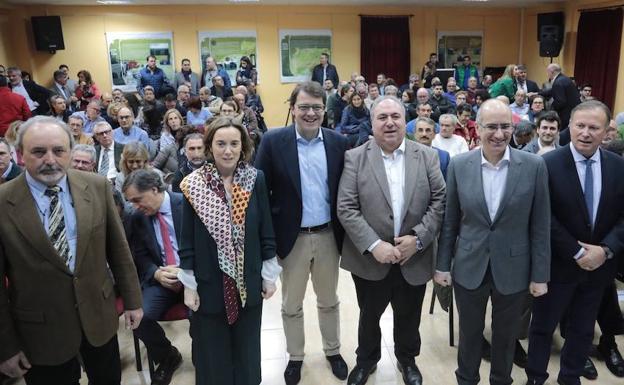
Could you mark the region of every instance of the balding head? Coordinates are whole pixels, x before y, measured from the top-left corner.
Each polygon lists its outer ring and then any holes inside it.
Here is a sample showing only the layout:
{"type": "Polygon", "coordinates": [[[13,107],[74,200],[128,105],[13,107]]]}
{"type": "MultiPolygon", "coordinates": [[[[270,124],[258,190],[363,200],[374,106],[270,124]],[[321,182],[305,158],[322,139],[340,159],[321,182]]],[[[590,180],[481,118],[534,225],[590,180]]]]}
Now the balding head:
{"type": "Polygon", "coordinates": [[[479,134],[481,139],[483,155],[491,164],[496,165],[503,157],[512,136],[513,130],[511,109],[506,104],[499,100],[495,99],[491,99],[482,103],[477,114],[477,122],[479,129],[479,134]]]}

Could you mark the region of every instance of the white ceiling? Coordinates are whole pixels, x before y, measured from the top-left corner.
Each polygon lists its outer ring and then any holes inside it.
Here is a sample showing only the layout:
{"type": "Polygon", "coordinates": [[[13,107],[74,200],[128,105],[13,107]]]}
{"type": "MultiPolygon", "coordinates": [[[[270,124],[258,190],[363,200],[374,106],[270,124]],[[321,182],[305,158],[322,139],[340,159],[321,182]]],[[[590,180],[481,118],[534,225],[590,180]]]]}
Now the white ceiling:
{"type": "MultiPolygon", "coordinates": [[[[465,0],[261,0],[250,4],[271,5],[325,5],[362,6],[378,5],[409,6],[427,5],[444,6],[491,6],[520,7],[533,5],[537,5],[545,3],[563,2],[566,0],[465,0]]],[[[227,4],[241,4],[228,0],[130,0],[132,5],[165,5],[188,4],[218,5],[227,4]]],[[[96,0],[3,0],[10,4],[21,5],[32,5],[36,4],[53,5],[92,5],[105,6],[107,5],[98,4],[96,0]]]]}

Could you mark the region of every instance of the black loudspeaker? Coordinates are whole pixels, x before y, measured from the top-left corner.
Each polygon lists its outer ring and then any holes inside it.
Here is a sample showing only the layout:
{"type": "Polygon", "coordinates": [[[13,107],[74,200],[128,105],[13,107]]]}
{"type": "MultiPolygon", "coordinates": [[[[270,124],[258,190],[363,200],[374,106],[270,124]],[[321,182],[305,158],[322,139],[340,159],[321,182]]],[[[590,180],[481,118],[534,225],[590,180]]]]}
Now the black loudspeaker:
{"type": "Polygon", "coordinates": [[[36,49],[39,51],[47,51],[54,54],[57,50],[63,50],[65,49],[60,16],[35,16],[31,18],[36,49]]]}
{"type": "Polygon", "coordinates": [[[564,16],[563,12],[556,12],[554,13],[538,14],[537,37],[540,44],[539,48],[541,57],[555,57],[559,55],[563,43],[564,29],[564,16]]]}

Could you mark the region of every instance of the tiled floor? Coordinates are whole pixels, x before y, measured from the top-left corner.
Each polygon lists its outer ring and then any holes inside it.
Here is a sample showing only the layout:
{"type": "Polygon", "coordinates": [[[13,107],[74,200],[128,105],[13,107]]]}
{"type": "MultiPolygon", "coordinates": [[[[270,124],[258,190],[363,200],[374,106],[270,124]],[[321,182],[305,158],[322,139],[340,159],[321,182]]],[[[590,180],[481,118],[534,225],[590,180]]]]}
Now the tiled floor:
{"type": "MultiPolygon", "coordinates": [[[[431,285],[429,285],[425,299],[420,330],[422,338],[421,354],[416,361],[423,375],[425,384],[446,385],[455,384],[454,371],[456,367],[456,348],[448,345],[448,314],[442,311],[437,304],[433,315],[427,313],[431,297],[431,285]]],[[[262,329],[262,357],[263,385],[284,385],[283,371],[287,362],[284,337],[280,313],[281,294],[279,291],[274,297],[265,302],[262,329]]],[[[342,383],[332,375],[322,351],[314,294],[310,285],[304,305],[306,338],[306,356],[303,368],[301,385],[329,385],[342,383]]],[[[342,353],[351,369],[355,362],[355,350],[357,343],[358,310],[354,288],[350,274],[341,270],[339,292],[341,303],[341,327],[342,353]]],[[[368,384],[404,384],[396,367],[396,360],[393,353],[392,322],[392,315],[390,307],[382,318],[383,347],[382,358],[378,365],[378,369],[369,379],[368,384]]],[[[184,359],[183,365],[175,374],[172,384],[179,385],[194,385],[194,370],[191,362],[190,349],[190,340],[187,320],[163,324],[167,334],[181,351],[184,359]]],[[[123,371],[123,384],[129,385],[150,384],[148,370],[137,372],[134,365],[134,352],[131,335],[121,328],[119,334],[123,371]]],[[[594,381],[583,380],[583,384],[610,385],[623,384],[624,380],[614,376],[608,371],[603,363],[595,360],[599,374],[598,380],[594,381]]],[[[558,354],[562,341],[556,338],[549,369],[552,377],[556,377],[558,369],[558,354]]],[[[526,378],[523,370],[514,366],[513,372],[514,384],[525,384],[526,378]]],[[[489,364],[482,362],[481,371],[482,383],[488,383],[489,364]]],[[[624,350],[624,338],[618,336],[618,343],[624,350]]],[[[546,384],[553,385],[557,382],[552,379],[546,384]]],[[[456,319],[455,337],[457,343],[457,320],[456,319]]],[[[88,384],[84,375],[81,384],[88,384]]],[[[145,352],[142,347],[144,361],[145,352]]]]}

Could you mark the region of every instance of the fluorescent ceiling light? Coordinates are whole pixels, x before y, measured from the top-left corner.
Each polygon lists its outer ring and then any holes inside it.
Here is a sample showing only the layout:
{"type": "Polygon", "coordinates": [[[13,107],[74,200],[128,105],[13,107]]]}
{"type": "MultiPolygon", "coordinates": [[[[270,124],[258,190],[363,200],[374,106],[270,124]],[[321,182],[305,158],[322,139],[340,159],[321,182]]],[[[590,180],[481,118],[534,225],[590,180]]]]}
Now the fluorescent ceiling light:
{"type": "Polygon", "coordinates": [[[131,0],[97,0],[97,3],[107,5],[124,5],[131,4],[134,2],[131,0]]]}

